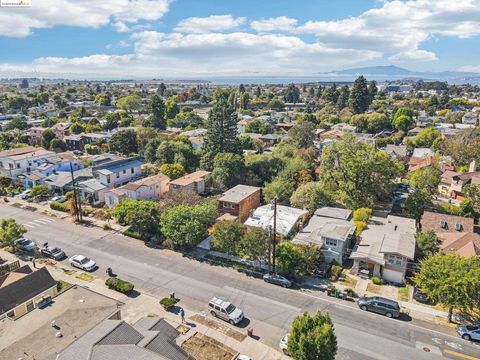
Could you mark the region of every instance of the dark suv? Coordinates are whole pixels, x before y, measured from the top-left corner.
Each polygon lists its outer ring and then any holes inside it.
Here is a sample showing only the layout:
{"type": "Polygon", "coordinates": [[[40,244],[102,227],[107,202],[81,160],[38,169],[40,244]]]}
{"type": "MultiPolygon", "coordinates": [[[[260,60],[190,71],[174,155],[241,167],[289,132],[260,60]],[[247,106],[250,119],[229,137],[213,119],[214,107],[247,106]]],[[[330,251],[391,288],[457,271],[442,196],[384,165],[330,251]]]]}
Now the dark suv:
{"type": "Polygon", "coordinates": [[[400,308],[399,304],[395,301],[380,297],[362,297],[357,302],[360,308],[365,311],[370,311],[379,313],[384,315],[390,318],[395,317],[393,318],[398,318],[400,315],[400,308]]]}

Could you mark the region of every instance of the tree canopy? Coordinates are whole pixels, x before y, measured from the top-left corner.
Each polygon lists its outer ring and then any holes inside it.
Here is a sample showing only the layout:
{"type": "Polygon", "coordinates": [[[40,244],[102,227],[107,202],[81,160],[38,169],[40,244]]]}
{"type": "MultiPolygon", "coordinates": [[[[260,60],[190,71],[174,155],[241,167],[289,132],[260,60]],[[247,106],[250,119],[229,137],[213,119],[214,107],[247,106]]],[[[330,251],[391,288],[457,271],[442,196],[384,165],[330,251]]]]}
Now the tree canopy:
{"type": "Polygon", "coordinates": [[[367,82],[364,76],[359,76],[355,81],[350,92],[349,101],[349,106],[353,114],[360,114],[365,112],[368,108],[370,104],[371,100],[367,85],[367,82]]]}
{"type": "Polygon", "coordinates": [[[24,234],[27,232],[26,227],[22,225],[17,223],[13,218],[9,218],[5,219],[0,219],[0,243],[12,244],[24,234]]]}
{"type": "Polygon", "coordinates": [[[111,151],[118,152],[125,155],[137,153],[138,149],[137,136],[135,131],[130,129],[121,130],[112,135],[110,140],[109,145],[111,151]]]}

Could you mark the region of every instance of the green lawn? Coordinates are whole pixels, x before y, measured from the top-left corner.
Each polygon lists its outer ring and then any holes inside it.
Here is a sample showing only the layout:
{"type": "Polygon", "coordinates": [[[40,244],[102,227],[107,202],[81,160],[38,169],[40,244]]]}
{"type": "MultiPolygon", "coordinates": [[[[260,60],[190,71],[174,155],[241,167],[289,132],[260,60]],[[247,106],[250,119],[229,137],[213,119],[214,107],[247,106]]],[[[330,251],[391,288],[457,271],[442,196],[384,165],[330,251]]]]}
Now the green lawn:
{"type": "Polygon", "coordinates": [[[405,286],[398,289],[398,297],[397,295],[398,300],[403,301],[408,301],[409,299],[409,294],[410,286],[408,285],[405,286]]]}
{"type": "Polygon", "coordinates": [[[57,283],[57,289],[59,293],[60,293],[66,290],[71,287],[73,285],[68,282],[62,280],[58,280],[57,283]]]}
{"type": "Polygon", "coordinates": [[[89,274],[85,273],[82,273],[78,275],[77,274],[76,278],[84,281],[91,282],[95,279],[95,277],[89,274]]]}

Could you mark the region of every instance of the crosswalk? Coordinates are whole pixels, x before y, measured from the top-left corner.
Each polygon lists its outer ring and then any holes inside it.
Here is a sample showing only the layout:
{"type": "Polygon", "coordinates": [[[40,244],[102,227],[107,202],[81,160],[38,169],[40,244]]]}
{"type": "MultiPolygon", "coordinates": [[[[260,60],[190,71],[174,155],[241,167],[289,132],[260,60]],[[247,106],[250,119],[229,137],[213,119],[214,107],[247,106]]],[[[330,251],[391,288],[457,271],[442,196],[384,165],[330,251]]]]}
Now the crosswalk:
{"type": "Polygon", "coordinates": [[[39,227],[45,225],[47,225],[52,222],[56,220],[52,219],[44,218],[46,219],[38,219],[24,223],[23,224],[25,227],[30,228],[34,228],[39,227]]]}

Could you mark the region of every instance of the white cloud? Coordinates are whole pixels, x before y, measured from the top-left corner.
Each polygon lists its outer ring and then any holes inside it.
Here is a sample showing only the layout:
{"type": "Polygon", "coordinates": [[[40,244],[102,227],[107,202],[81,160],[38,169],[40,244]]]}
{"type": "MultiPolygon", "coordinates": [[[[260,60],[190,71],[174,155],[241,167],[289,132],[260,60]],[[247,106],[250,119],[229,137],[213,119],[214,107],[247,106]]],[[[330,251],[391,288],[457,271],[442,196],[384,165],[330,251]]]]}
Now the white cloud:
{"type": "Polygon", "coordinates": [[[180,21],[177,25],[174,30],[177,32],[186,33],[200,33],[219,32],[236,28],[244,23],[246,19],[243,17],[234,18],[232,15],[212,15],[208,17],[191,17],[180,21]]]}
{"type": "Polygon", "coordinates": [[[50,28],[59,25],[86,27],[99,27],[112,23],[119,29],[124,30],[128,28],[127,23],[134,23],[141,20],[152,21],[160,19],[168,10],[171,0],[81,0],[42,0],[32,2],[31,8],[15,8],[3,9],[0,13],[0,36],[23,37],[30,35],[33,29],[50,28]]]}
{"type": "Polygon", "coordinates": [[[429,51],[416,49],[408,51],[397,53],[388,59],[394,62],[408,62],[429,61],[434,61],[438,59],[435,53],[429,51]]]}
{"type": "Polygon", "coordinates": [[[480,65],[465,65],[460,68],[460,71],[469,72],[471,72],[480,73],[480,65]]]}
{"type": "Polygon", "coordinates": [[[292,31],[297,24],[298,20],[284,16],[279,16],[281,17],[272,18],[261,20],[254,21],[250,23],[251,28],[259,32],[283,31],[292,31]]]}
{"type": "Polygon", "coordinates": [[[120,32],[129,32],[130,30],[130,29],[126,23],[122,21],[118,21],[113,24],[113,25],[119,33],[120,32]]]}

